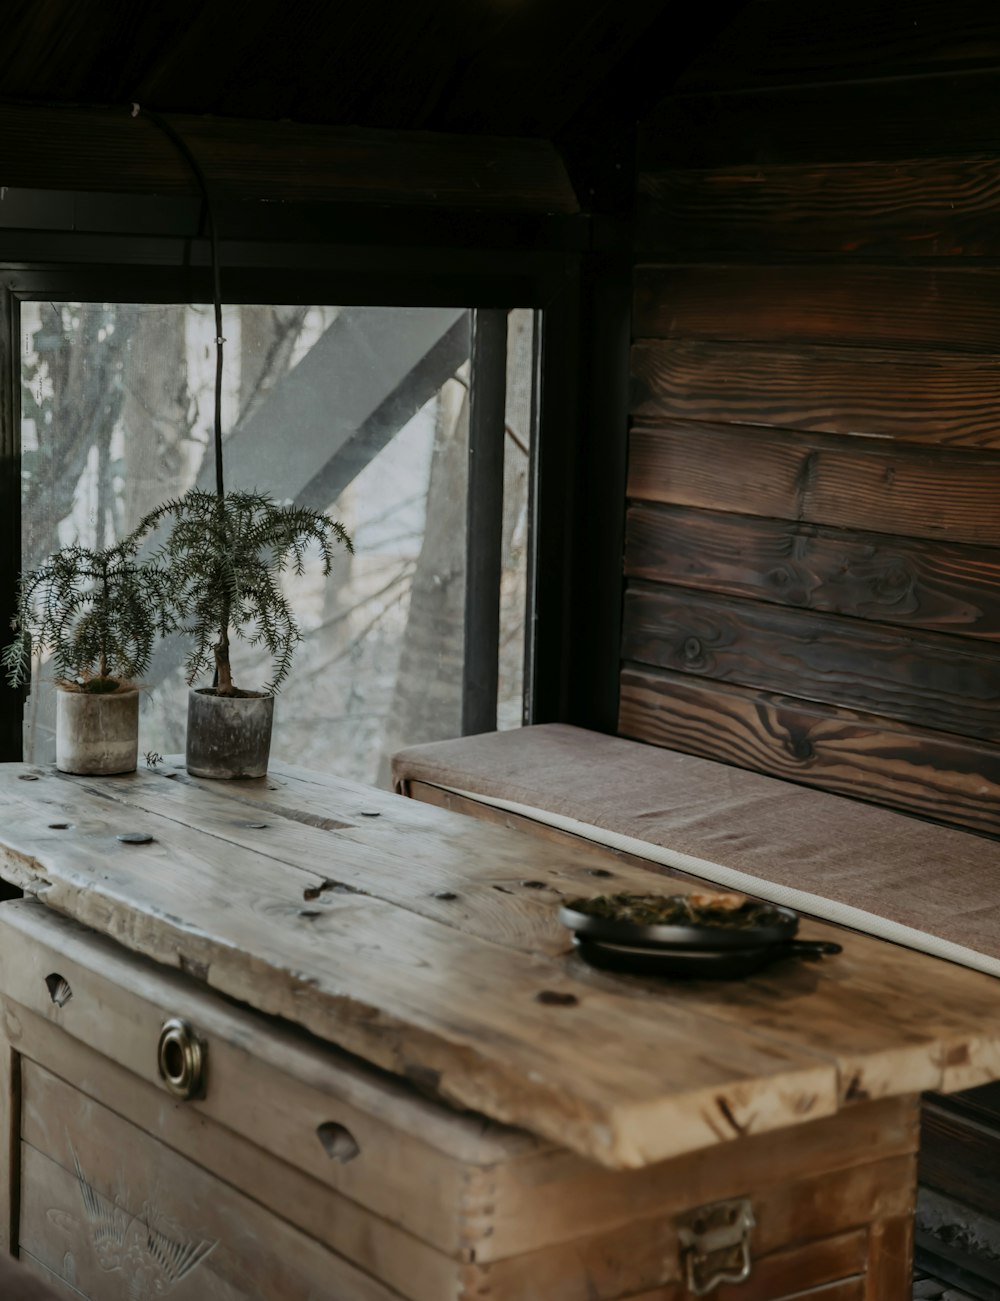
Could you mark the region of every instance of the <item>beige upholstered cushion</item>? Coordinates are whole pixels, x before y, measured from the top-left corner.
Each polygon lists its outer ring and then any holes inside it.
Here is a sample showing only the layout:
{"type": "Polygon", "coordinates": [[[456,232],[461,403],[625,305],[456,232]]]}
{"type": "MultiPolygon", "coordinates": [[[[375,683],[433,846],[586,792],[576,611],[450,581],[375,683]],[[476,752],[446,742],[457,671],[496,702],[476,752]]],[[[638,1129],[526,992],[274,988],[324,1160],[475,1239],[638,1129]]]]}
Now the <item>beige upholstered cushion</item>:
{"type": "Polygon", "coordinates": [[[641,841],[663,852],[649,856],[722,883],[753,890],[755,880],[775,887],[755,892],[806,911],[1000,974],[1000,843],[870,805],[702,759],[562,725],[546,725],[412,747],[394,756],[393,771],[397,784],[414,779],[539,811],[544,820],[641,854],[641,841]]]}

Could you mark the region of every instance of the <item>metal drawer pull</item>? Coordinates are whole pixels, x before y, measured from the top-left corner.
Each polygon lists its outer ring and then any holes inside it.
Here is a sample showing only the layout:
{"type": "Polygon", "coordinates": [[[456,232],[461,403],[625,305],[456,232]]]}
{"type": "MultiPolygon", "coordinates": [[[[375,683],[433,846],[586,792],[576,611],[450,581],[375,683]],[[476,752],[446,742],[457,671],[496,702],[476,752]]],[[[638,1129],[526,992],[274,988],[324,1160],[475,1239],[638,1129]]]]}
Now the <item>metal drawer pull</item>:
{"type": "Polygon", "coordinates": [[[207,1045],[198,1037],[189,1023],[181,1018],[170,1018],[161,1027],[158,1045],[158,1067],[160,1075],[169,1091],[183,1099],[191,1099],[204,1095],[207,1060],[207,1045]]]}
{"type": "Polygon", "coordinates": [[[317,1127],[317,1135],[325,1151],[330,1158],[344,1164],[352,1160],[360,1154],[361,1149],[351,1132],[345,1127],[334,1122],[326,1122],[317,1127]]]}
{"type": "Polygon", "coordinates": [[[750,1235],[756,1223],[749,1199],[739,1198],[707,1205],[690,1212],[678,1219],[678,1236],[687,1290],[694,1296],[704,1296],[723,1283],[742,1283],[751,1275],[750,1235]]]}
{"type": "Polygon", "coordinates": [[[45,981],[52,1003],[61,1008],[72,998],[72,989],[68,981],[60,973],[54,972],[45,977],[45,981]]]}

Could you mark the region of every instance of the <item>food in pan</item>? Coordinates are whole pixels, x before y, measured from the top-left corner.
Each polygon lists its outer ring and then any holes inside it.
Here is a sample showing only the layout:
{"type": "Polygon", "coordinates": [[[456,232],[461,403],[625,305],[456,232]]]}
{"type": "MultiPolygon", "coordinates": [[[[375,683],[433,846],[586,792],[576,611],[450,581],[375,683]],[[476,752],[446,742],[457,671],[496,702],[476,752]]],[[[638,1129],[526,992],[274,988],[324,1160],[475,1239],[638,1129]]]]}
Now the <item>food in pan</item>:
{"type": "Polygon", "coordinates": [[[621,893],[571,900],[565,905],[576,912],[604,920],[641,925],[709,926],[739,929],[786,924],[787,916],[768,904],[733,893],[699,891],[691,894],[667,896],[621,893]]]}

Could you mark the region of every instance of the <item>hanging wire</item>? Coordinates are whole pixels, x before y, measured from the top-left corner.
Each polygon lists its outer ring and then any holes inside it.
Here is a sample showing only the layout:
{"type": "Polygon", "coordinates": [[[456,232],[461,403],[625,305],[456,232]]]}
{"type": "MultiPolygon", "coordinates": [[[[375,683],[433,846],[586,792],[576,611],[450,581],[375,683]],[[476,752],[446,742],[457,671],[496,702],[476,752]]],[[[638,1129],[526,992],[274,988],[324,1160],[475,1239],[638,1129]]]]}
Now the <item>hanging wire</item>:
{"type": "Polygon", "coordinates": [[[206,179],[198,163],[184,139],[168,121],[156,112],[142,108],[137,102],[131,105],[131,114],[134,119],[142,114],[167,136],[191,169],[200,189],[207,223],[210,245],[215,327],[216,365],[214,396],[214,445],[217,495],[221,498],[224,494],[222,435],[222,391],[224,338],[222,331],[221,275],[216,220],[206,179]]]}

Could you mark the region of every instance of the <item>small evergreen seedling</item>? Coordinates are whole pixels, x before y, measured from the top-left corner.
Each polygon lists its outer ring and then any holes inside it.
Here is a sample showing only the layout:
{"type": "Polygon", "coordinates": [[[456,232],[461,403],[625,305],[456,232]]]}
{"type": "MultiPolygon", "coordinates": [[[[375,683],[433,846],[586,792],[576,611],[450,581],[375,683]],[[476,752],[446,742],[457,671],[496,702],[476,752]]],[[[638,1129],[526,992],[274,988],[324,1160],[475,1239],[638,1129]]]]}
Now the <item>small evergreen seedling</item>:
{"type": "Polygon", "coordinates": [[[50,652],[55,677],[61,686],[97,694],[112,692],[142,676],[148,666],[157,635],[170,629],[165,576],[154,564],[136,561],[137,543],[133,536],[101,551],[76,545],[63,548],[20,580],[15,617],[11,621],[17,636],[4,650],[2,658],[12,687],[30,681],[32,653],[50,652]]]}
{"type": "Polygon", "coordinates": [[[310,543],[318,546],[324,576],[330,573],[336,545],[354,551],[345,528],[322,513],[277,503],[257,492],[233,491],[220,495],[193,489],[182,497],[165,502],[143,520],[132,537],[139,538],[169,520],[170,532],[155,557],[169,577],[172,607],[177,625],[194,640],[186,664],[189,685],[203,671],[217,673],[216,694],[230,697],[244,694],[233,684],[230,657],[230,634],[253,646],[264,645],[271,657],[271,677],[264,689],[267,694],[276,692],[290,671],[293,650],[302,636],[280,582],[284,570],[302,575],[310,543]]]}

